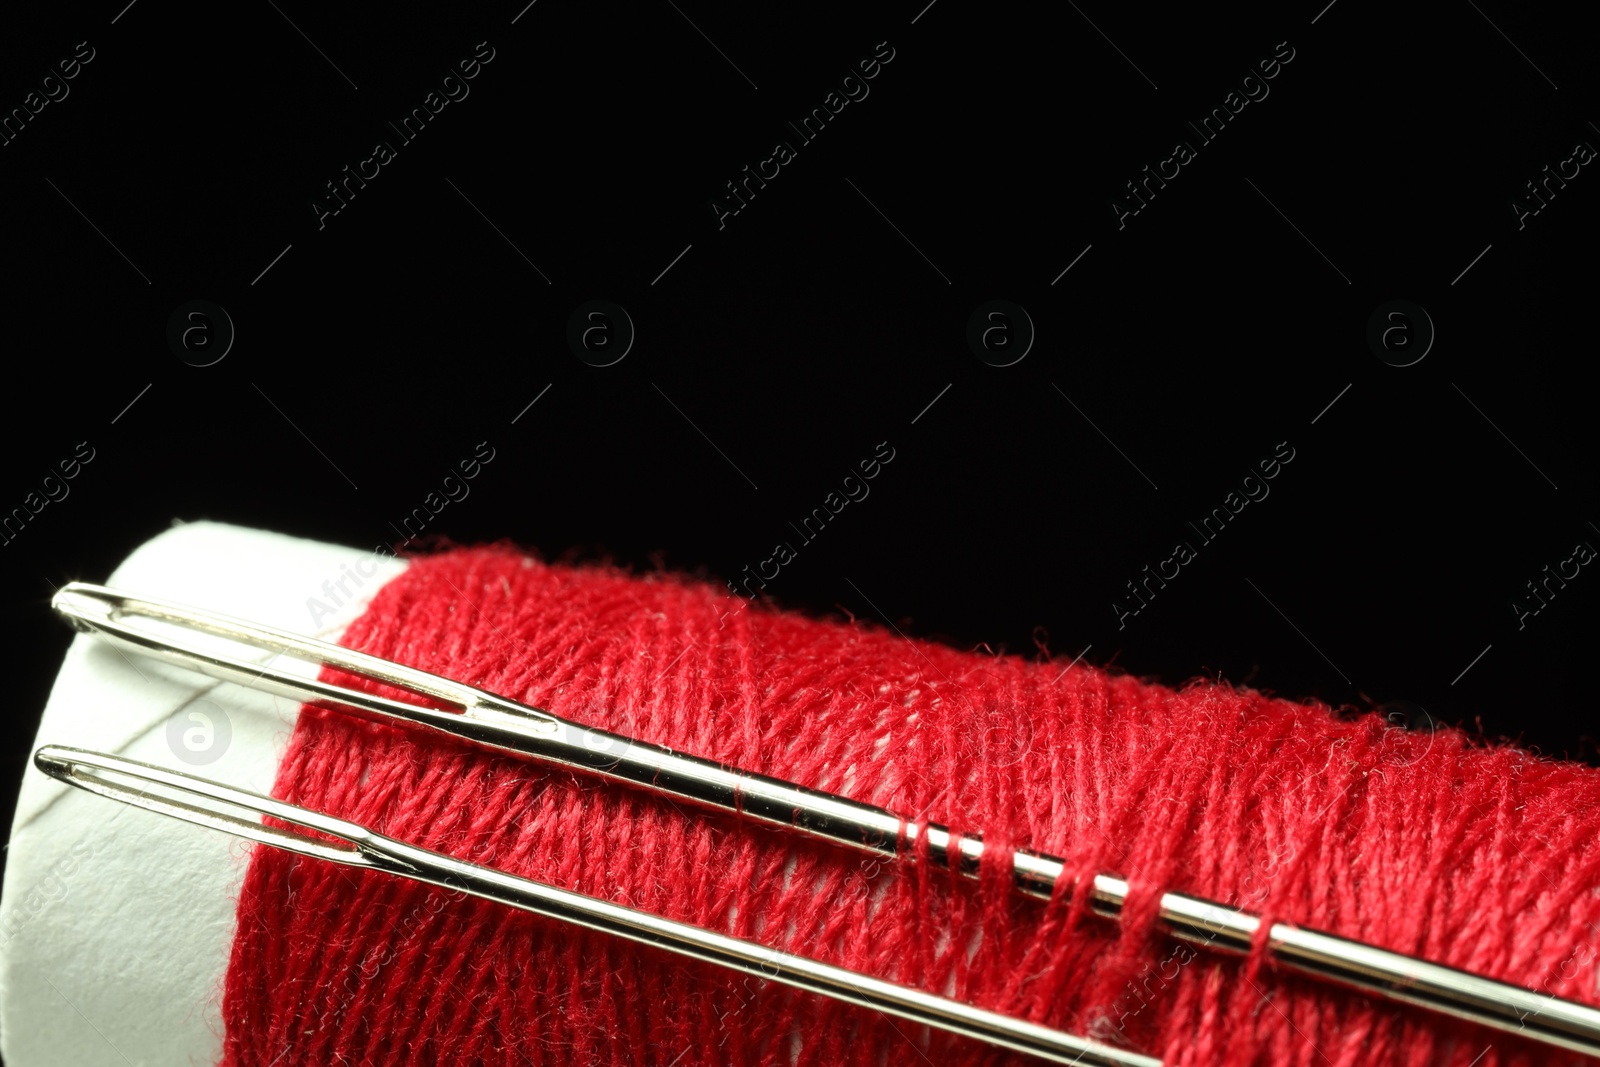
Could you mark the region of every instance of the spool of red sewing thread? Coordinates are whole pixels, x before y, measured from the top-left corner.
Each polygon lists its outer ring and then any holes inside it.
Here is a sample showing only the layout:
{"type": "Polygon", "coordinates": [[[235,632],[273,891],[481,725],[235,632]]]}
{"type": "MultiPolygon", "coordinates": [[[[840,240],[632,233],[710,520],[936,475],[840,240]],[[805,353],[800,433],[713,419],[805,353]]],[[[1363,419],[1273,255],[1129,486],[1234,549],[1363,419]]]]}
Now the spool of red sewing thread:
{"type": "MultiPolygon", "coordinates": [[[[1212,957],[1164,937],[1155,920],[1159,893],[1181,890],[1587,1003],[1595,1003],[1599,771],[1474,744],[1456,730],[1421,733],[1208,683],[1176,691],[1096,669],[958,652],[870,627],[776,613],[680,578],[544,566],[511,549],[487,548],[421,558],[380,592],[342,643],[481,686],[569,718],[981,833],[990,845],[977,883],[928,866],[884,863],[565,772],[317,709],[304,712],[280,767],[274,794],[443,852],[1142,1050],[1173,1064],[1556,1064],[1576,1058],[1498,1033],[1281,973],[1265,960],[1212,957]],[[1061,855],[1079,877],[1112,870],[1134,887],[1120,924],[1094,917],[1082,892],[1039,903],[1012,893],[1009,848],[1027,846],[1061,855]]],[[[851,1008],[415,884],[259,850],[245,880],[224,1003],[226,1067],[358,1064],[765,1064],[1002,1063],[1008,1056],[851,1008]]]]}

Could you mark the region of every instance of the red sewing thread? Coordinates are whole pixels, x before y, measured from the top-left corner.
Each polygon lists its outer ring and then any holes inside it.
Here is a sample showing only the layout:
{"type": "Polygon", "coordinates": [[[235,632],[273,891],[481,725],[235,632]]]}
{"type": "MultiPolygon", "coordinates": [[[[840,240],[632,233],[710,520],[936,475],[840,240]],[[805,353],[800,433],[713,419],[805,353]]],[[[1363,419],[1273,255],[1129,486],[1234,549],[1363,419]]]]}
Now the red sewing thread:
{"type": "MultiPolygon", "coordinates": [[[[280,767],[274,795],[437,850],[1136,1048],[1176,1065],[1559,1064],[1572,1058],[1493,1032],[1278,973],[1268,961],[1221,958],[1165,938],[1155,924],[1159,891],[1177,889],[1596,1004],[1600,771],[1478,745],[1453,729],[1425,735],[1205,682],[1176,691],[1079,664],[1068,669],[906,640],[876,628],[745,607],[722,591],[675,577],[545,565],[498,546],[417,559],[346,633],[343,643],[476,684],[577,720],[983,833],[991,845],[977,883],[917,863],[882,863],[582,776],[314,708],[303,713],[280,767]],[[1011,893],[1007,849],[1025,844],[1065,857],[1070,871],[1122,873],[1138,890],[1119,925],[1092,916],[1081,888],[1043,904],[1011,893]]],[[[1019,1064],[1031,1061],[856,1009],[417,884],[258,848],[245,878],[224,997],[225,1067],[472,1065],[739,1065],[1019,1064]]]]}

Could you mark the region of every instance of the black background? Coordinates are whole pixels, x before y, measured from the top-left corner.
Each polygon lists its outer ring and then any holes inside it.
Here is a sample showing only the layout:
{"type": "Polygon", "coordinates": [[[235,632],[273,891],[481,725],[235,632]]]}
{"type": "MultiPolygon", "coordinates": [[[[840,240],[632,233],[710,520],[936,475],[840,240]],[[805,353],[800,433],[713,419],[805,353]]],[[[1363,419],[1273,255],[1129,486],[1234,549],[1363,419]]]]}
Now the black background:
{"type": "Polygon", "coordinates": [[[129,551],[176,520],[216,519],[365,547],[400,542],[395,526],[484,440],[496,458],[428,530],[462,543],[509,537],[542,553],[733,577],[789,540],[800,553],[767,588],[778,604],[818,614],[848,613],[961,647],[1106,665],[1175,684],[1203,675],[1368,712],[1383,705],[1593,763],[1589,624],[1600,586],[1587,567],[1520,630],[1511,599],[1584,540],[1600,545],[1591,455],[1592,245],[1600,181],[1587,166],[1520,230],[1509,204],[1521,184],[1600,138],[1592,61],[1572,10],[1470,2],[1417,13],[1365,0],[1214,11],[1186,7],[912,4],[745,7],[678,0],[610,8],[551,0],[446,12],[416,4],[310,8],[283,0],[228,9],[144,0],[55,8],[0,38],[0,107],[11,109],[84,39],[96,56],[0,155],[8,367],[0,509],[17,508],[83,440],[96,458],[0,549],[10,717],[0,792],[8,808],[69,634],[47,608],[55,585],[104,578],[129,551]],[[566,344],[567,316],[592,298],[625,306],[638,338],[615,366],[588,366],[566,344]],[[1426,307],[1438,337],[1421,363],[1389,366],[1366,343],[1368,315],[1394,298],[1426,307]],[[997,297],[1026,308],[1038,339],[1014,366],[987,365],[966,344],[968,315],[997,297]],[[226,307],[238,335],[223,361],[197,369],[168,348],[167,319],[194,298],[226,307]],[[1202,547],[1188,528],[1285,440],[1296,457],[1213,543],[1202,547]],[[483,40],[495,57],[410,145],[387,129],[483,40]],[[1295,55],[1210,145],[1186,129],[1285,40],[1295,55]],[[810,145],[787,128],[885,40],[895,55],[810,145]],[[791,531],[881,441],[895,460],[809,545],[791,531]],[[1108,201],[1184,137],[1198,156],[1120,230],[1108,201]],[[707,202],[783,138],[798,156],[721,228],[707,202]],[[309,202],[385,138],[398,157],[319,229],[309,202]],[[1184,539],[1199,557],[1120,629],[1111,602],[1184,539]]]}

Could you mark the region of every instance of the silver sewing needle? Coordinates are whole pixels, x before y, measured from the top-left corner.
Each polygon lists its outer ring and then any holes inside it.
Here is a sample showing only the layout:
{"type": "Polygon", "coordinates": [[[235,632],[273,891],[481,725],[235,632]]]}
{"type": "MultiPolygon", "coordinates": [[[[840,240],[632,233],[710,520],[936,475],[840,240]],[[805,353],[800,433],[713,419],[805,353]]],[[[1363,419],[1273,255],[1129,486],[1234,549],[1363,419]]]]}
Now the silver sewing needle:
{"type": "Polygon", "coordinates": [[[112,755],[48,744],[35,752],[34,763],[45,774],[93,793],[297,854],[428,883],[850,1003],[1053,1062],[1088,1067],[1160,1067],[1162,1061],[857,972],[450,857],[384,836],[362,825],[201,778],[112,755]],[[282,821],[286,827],[263,824],[263,815],[282,821]]]}
{"type": "MultiPolygon", "coordinates": [[[[924,839],[930,860],[976,878],[984,844],[978,835],[955,835],[945,826],[908,820],[888,810],[575,723],[454,680],[294,633],[155,598],[137,596],[76,581],[61,588],[52,600],[54,608],[80,630],[95,632],[117,646],[260,690],[381,721],[427,728],[500,752],[550,762],[870,853],[914,860],[919,839],[924,839]],[[297,675],[272,665],[279,655],[325,665],[431,699],[444,708],[424,707],[297,675]],[[211,651],[129,621],[139,619],[212,635],[273,655],[265,665],[211,651]]],[[[1278,964],[1304,975],[1600,1058],[1600,1009],[1366,944],[1279,922],[1270,929],[1265,948],[1278,964]]],[[[1160,918],[1169,934],[1214,950],[1248,954],[1262,919],[1222,903],[1169,891],[1160,898],[1160,918]]],[[[1014,884],[1025,894],[1049,900],[1058,881],[1069,879],[1061,858],[1020,848],[1013,853],[1014,884]]],[[[1128,882],[1106,873],[1093,876],[1090,904],[1098,914],[1118,919],[1129,895],[1128,882]]]]}

